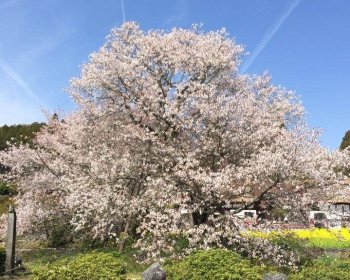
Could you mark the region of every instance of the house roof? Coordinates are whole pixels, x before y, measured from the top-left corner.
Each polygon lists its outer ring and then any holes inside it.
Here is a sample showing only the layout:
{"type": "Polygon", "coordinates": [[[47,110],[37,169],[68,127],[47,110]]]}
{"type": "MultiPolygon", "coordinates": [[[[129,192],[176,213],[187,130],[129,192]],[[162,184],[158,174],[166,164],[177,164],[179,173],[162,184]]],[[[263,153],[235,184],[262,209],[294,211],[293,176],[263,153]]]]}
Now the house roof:
{"type": "Polygon", "coordinates": [[[345,196],[341,195],[343,196],[336,196],[332,198],[327,201],[328,203],[339,204],[350,204],[350,196],[345,196]]]}

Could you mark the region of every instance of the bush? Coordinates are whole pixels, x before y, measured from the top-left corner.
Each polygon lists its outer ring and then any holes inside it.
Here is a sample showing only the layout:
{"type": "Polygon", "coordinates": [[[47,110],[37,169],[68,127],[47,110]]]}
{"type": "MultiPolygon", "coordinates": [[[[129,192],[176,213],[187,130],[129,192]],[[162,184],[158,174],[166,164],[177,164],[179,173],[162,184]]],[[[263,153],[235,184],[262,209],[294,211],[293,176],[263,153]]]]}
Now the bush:
{"type": "Polygon", "coordinates": [[[1,247],[0,248],[0,275],[4,273],[5,271],[5,264],[6,256],[6,252],[5,248],[1,247]]]}
{"type": "Polygon", "coordinates": [[[179,262],[175,262],[166,264],[165,267],[168,279],[175,280],[210,280],[214,279],[219,280],[234,280],[239,279],[252,280],[261,279],[264,272],[264,267],[258,266],[253,266],[249,261],[245,260],[237,254],[229,250],[221,249],[213,249],[206,251],[198,251],[179,262]]]}
{"type": "Polygon", "coordinates": [[[126,280],[126,268],[124,263],[123,263],[111,253],[95,252],[91,253],[82,254],[72,259],[66,258],[48,265],[39,267],[33,268],[33,280],[73,280],[77,279],[82,280],[95,280],[99,279],[110,280],[126,280]]]}
{"type": "Polygon", "coordinates": [[[290,280],[337,280],[350,279],[350,260],[345,260],[329,258],[324,258],[314,262],[313,264],[306,266],[298,273],[290,275],[290,280]]]}
{"type": "Polygon", "coordinates": [[[57,248],[61,248],[66,246],[72,243],[73,241],[73,228],[69,221],[66,221],[66,223],[63,223],[61,218],[60,223],[53,223],[50,230],[46,231],[50,233],[48,237],[48,246],[50,247],[57,248]]]}

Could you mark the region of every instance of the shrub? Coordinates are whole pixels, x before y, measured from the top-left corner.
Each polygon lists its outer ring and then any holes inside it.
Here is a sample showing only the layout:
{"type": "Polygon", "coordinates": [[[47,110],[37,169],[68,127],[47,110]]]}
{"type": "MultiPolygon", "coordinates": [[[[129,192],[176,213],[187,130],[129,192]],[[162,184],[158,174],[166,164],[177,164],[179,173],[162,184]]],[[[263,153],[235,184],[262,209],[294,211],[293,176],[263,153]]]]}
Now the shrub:
{"type": "Polygon", "coordinates": [[[6,252],[5,248],[1,247],[0,248],[0,275],[4,273],[5,271],[5,266],[6,252]]]}
{"type": "Polygon", "coordinates": [[[298,273],[290,275],[290,280],[337,280],[350,279],[350,260],[345,260],[329,258],[324,258],[314,262],[313,264],[306,266],[298,273]]]}
{"type": "Polygon", "coordinates": [[[45,266],[33,268],[33,280],[73,280],[77,279],[82,280],[95,280],[99,279],[110,280],[126,280],[126,271],[125,264],[120,261],[120,260],[110,253],[96,252],[82,254],[72,259],[66,258],[64,259],[45,266]]]}
{"type": "Polygon", "coordinates": [[[51,228],[48,232],[50,232],[49,236],[48,237],[48,245],[49,247],[58,248],[64,247],[72,243],[73,241],[73,227],[68,221],[64,224],[61,219],[60,221],[56,223],[52,223],[51,228]]]}
{"type": "Polygon", "coordinates": [[[219,280],[234,280],[239,279],[252,280],[261,279],[264,271],[264,267],[258,266],[253,266],[249,261],[245,260],[236,253],[229,250],[221,249],[213,249],[206,251],[198,251],[178,262],[169,263],[164,266],[167,274],[168,279],[177,280],[210,280],[214,279],[219,280]]]}

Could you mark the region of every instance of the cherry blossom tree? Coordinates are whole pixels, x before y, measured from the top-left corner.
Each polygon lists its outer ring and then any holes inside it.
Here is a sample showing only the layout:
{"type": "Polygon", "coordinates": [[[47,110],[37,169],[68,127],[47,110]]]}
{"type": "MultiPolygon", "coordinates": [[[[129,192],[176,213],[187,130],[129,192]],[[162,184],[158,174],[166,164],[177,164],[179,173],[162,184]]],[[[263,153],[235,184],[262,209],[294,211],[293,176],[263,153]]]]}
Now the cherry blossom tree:
{"type": "Polygon", "coordinates": [[[341,173],[336,171],[348,164],[348,156],[338,151],[330,152],[318,143],[319,131],[307,128],[302,104],[293,92],[272,83],[269,75],[243,75],[239,73],[240,60],[244,50],[231,39],[225,31],[205,32],[195,25],[192,29],[174,29],[169,32],[158,30],[144,31],[135,23],[129,22],[113,30],[100,50],[90,55],[89,61],[82,66],[81,76],[72,80],[67,92],[77,104],[77,109],[69,114],[53,119],[37,135],[34,148],[27,145],[11,148],[1,154],[0,161],[12,169],[6,178],[17,182],[20,192],[17,200],[22,231],[32,230],[57,216],[68,217],[75,230],[91,237],[107,241],[112,236],[117,236],[122,251],[126,236],[131,235],[139,239],[139,245],[152,256],[157,256],[163,252],[175,250],[175,237],[184,236],[189,240],[189,248],[230,245],[236,242],[237,230],[233,214],[227,211],[236,199],[250,197],[238,211],[254,205],[273,193],[276,200],[301,205],[302,200],[295,200],[298,194],[317,189],[324,190],[341,179],[341,173]]]}

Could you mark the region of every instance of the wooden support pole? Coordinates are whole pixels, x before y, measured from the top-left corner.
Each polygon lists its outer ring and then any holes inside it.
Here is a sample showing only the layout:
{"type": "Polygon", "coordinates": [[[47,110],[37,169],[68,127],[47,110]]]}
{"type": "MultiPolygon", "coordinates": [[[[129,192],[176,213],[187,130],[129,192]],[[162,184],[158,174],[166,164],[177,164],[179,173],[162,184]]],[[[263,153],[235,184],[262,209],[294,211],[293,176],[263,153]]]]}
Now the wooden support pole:
{"type": "Polygon", "coordinates": [[[16,233],[16,214],[15,209],[11,206],[10,205],[8,216],[8,226],[7,233],[6,250],[6,254],[5,271],[7,275],[12,275],[14,271],[15,265],[15,253],[16,233]]]}

